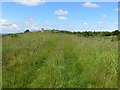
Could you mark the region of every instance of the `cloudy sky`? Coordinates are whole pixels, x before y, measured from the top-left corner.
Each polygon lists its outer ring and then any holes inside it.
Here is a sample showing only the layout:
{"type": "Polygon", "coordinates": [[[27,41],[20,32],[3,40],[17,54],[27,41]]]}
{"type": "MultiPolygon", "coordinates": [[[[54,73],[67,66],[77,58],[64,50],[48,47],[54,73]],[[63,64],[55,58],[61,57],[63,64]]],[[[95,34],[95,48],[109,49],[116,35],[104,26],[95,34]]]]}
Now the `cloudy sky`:
{"type": "Polygon", "coordinates": [[[116,29],[118,29],[118,11],[120,10],[118,7],[118,3],[116,2],[34,2],[25,2],[25,0],[21,0],[20,2],[2,2],[2,17],[0,20],[0,28],[2,28],[2,33],[16,33],[23,32],[27,29],[29,29],[31,31],[37,31],[41,29],[39,28],[51,29],[55,29],[73,31],[87,31],[85,30],[92,31],[112,31],[116,29]]]}

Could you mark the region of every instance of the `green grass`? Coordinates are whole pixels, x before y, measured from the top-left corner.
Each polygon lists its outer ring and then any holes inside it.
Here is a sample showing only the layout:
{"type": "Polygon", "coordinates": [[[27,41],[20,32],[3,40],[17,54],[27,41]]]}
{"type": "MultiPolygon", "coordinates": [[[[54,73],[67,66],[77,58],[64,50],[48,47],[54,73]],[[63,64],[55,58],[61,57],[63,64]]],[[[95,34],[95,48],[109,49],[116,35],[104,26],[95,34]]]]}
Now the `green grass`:
{"type": "Polygon", "coordinates": [[[117,65],[118,52],[117,41],[112,42],[110,39],[107,39],[103,37],[84,37],[71,34],[53,33],[47,32],[32,32],[34,33],[16,34],[19,36],[17,37],[4,36],[2,39],[2,64],[3,72],[2,76],[3,88],[57,88],[116,88],[118,87],[117,82],[118,82],[117,71],[118,70],[117,65]]]}

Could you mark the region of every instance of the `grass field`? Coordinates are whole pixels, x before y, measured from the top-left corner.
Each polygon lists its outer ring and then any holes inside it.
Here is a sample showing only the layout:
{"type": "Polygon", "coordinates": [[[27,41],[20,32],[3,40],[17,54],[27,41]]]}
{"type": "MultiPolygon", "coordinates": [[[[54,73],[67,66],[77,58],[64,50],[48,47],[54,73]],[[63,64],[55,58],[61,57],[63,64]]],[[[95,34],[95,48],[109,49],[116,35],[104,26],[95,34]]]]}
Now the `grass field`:
{"type": "Polygon", "coordinates": [[[118,48],[118,41],[113,41],[112,43],[111,39],[104,37],[85,37],[72,34],[53,33],[47,32],[31,32],[33,33],[18,34],[17,33],[18,37],[4,36],[2,39],[2,65],[3,63],[2,69],[3,75],[2,73],[3,88],[21,88],[19,87],[26,88],[117,88],[118,86],[117,68],[118,48]]]}

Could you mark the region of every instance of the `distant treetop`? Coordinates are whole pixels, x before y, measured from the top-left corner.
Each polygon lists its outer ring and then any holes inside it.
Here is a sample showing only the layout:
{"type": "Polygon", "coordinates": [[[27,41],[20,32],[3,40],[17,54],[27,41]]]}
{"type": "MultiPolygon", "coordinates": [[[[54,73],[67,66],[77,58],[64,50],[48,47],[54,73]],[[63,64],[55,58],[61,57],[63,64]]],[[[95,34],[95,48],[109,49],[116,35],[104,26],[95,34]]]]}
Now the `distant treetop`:
{"type": "Polygon", "coordinates": [[[24,33],[29,32],[31,32],[27,29],[24,33]]]}

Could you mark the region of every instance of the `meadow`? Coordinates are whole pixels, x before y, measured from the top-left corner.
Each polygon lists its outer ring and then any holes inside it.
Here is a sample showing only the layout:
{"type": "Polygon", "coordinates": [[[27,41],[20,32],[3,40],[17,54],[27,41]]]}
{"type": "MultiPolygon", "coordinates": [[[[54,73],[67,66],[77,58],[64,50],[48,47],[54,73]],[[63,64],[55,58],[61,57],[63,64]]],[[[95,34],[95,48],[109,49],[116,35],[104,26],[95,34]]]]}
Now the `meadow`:
{"type": "Polygon", "coordinates": [[[57,33],[47,32],[27,32],[29,33],[20,34],[16,34],[18,35],[12,37],[9,35],[2,37],[2,84],[3,88],[117,88],[118,86],[118,69],[117,65],[118,61],[118,41],[111,41],[111,39],[104,37],[86,37],[74,34],[57,33]]]}

